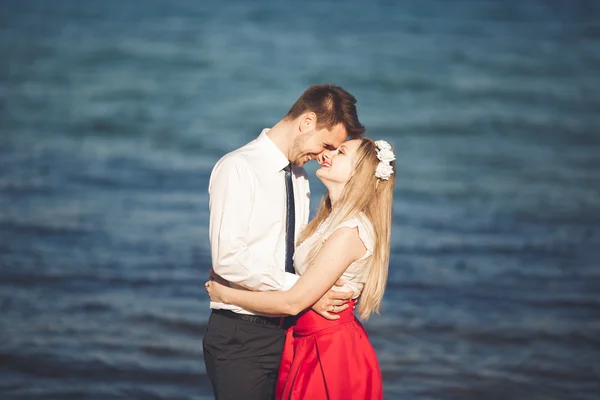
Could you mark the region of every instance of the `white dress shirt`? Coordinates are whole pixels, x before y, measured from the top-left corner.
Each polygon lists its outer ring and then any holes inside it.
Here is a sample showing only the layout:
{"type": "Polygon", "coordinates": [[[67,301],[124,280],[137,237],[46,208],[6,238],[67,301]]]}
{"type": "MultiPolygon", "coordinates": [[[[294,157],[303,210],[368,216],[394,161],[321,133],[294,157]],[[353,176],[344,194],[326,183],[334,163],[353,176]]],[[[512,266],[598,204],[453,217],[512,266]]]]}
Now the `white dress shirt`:
{"type": "MultiPolygon", "coordinates": [[[[289,163],[287,158],[266,134],[269,129],[264,129],[257,139],[226,155],[217,162],[211,174],[209,186],[209,200],[210,214],[209,231],[213,268],[216,273],[231,283],[232,287],[261,291],[274,290],[287,290],[293,286],[299,277],[285,272],[286,206],[285,168],[289,163]]],[[[295,238],[308,222],[310,191],[306,173],[303,168],[292,166],[295,207],[295,238]]],[[[238,313],[252,314],[252,312],[233,305],[215,302],[211,302],[210,307],[214,309],[228,309],[238,313]]]]}

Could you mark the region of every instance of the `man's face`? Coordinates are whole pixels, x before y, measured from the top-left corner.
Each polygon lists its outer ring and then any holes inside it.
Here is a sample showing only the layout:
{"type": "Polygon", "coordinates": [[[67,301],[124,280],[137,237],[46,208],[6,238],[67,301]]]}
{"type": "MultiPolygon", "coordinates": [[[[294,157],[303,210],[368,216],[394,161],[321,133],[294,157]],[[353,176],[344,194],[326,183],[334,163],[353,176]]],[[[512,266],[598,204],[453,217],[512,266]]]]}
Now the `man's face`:
{"type": "Polygon", "coordinates": [[[310,131],[302,133],[294,142],[292,153],[290,159],[291,163],[297,166],[303,166],[307,161],[318,159],[326,151],[337,149],[346,139],[348,135],[343,124],[340,123],[331,128],[316,128],[310,131]]]}

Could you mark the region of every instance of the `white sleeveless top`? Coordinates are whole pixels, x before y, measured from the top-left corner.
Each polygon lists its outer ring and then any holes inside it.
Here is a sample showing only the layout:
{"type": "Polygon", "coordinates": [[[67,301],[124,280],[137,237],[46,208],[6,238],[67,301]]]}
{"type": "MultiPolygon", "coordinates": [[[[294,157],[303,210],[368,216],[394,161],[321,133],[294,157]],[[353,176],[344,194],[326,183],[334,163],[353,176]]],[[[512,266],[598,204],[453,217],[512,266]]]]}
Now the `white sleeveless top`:
{"type": "MultiPolygon", "coordinates": [[[[361,213],[357,216],[343,222],[336,227],[331,233],[342,227],[357,228],[359,236],[366,249],[365,254],[358,260],[350,264],[341,277],[341,279],[345,284],[341,287],[334,286],[333,290],[347,292],[354,292],[353,298],[359,297],[366,281],[369,271],[368,264],[373,253],[374,247],[374,233],[371,223],[365,215],[361,213]]],[[[307,258],[313,245],[318,241],[322,234],[328,227],[330,222],[327,218],[317,229],[314,233],[297,247],[294,256],[294,265],[296,270],[296,274],[301,275],[305,272],[308,267],[307,258]]],[[[322,240],[327,240],[329,235],[322,240]]]]}

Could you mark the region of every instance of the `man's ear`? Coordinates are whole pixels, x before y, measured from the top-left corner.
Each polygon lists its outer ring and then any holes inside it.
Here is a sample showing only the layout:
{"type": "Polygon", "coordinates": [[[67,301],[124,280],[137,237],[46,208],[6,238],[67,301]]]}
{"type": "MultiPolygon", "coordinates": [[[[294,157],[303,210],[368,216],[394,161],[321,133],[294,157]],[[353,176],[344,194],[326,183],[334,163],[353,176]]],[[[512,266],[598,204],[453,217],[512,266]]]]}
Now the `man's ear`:
{"type": "Polygon", "coordinates": [[[301,133],[305,133],[310,132],[316,129],[317,123],[317,117],[315,113],[313,112],[308,112],[306,113],[301,115],[299,119],[299,129],[301,133]]]}

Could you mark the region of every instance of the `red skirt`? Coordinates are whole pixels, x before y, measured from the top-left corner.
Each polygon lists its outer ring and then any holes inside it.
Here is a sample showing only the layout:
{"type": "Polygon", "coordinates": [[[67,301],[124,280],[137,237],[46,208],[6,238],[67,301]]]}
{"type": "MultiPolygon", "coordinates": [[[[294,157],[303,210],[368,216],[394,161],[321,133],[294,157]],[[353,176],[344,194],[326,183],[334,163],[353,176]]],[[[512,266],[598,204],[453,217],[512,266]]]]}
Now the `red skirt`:
{"type": "Polygon", "coordinates": [[[351,307],[339,314],[341,319],[331,321],[310,310],[301,315],[294,326],[288,329],[276,389],[276,399],[294,399],[303,400],[307,399],[350,400],[375,400],[383,398],[382,379],[379,365],[375,352],[361,323],[355,317],[351,307]]]}

